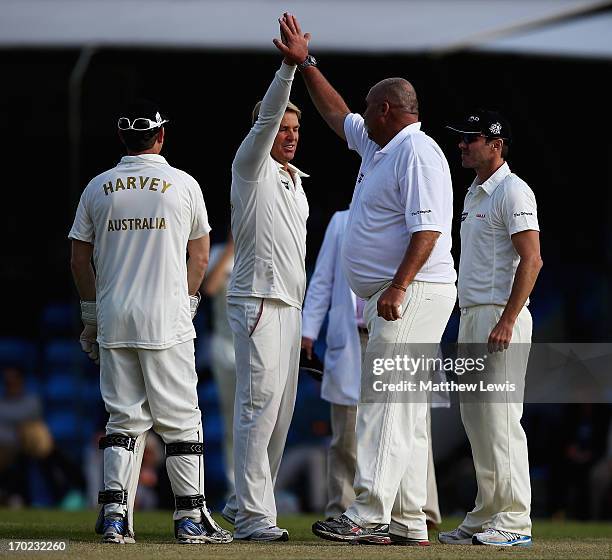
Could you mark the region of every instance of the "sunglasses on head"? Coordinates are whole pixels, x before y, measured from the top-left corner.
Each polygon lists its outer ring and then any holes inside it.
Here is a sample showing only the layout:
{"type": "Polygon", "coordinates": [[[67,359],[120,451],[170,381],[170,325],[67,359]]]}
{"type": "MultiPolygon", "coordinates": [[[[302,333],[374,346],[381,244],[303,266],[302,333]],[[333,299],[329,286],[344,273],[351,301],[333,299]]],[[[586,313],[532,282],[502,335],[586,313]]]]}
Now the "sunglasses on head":
{"type": "Polygon", "coordinates": [[[132,120],[126,117],[119,117],[117,125],[120,130],[128,130],[145,131],[160,127],[165,123],[169,120],[159,118],[158,120],[154,121],[147,118],[135,118],[132,120]]]}

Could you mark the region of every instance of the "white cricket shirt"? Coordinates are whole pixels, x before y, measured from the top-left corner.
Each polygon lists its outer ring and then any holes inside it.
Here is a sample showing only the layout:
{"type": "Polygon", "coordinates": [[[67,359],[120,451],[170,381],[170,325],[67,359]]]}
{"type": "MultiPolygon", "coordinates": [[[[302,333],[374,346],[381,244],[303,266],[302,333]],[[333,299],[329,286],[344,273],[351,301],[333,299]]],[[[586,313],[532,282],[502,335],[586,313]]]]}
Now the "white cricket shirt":
{"type": "Polygon", "coordinates": [[[96,272],[96,292],[99,344],[105,348],[128,347],[163,349],[196,338],[191,318],[187,280],[186,257],[187,242],[207,235],[210,230],[206,208],[200,187],[190,175],[169,165],[161,155],[124,156],[117,166],[92,179],[82,194],[69,238],[94,244],[94,261],[96,272]]]}
{"type": "Polygon", "coordinates": [[[228,296],[247,296],[279,299],[301,310],[306,286],[305,262],[306,248],[306,223],[309,211],[308,204],[301,181],[306,175],[290,164],[293,178],[269,155],[287,106],[295,67],[282,63],[263,99],[258,119],[238,149],[232,166],[231,209],[232,232],[235,243],[234,267],[228,290],[228,296]]]}
{"type": "Polygon", "coordinates": [[[516,233],[528,230],[539,231],[536,202],[534,193],[526,183],[510,171],[508,164],[504,163],[489,179],[481,184],[474,180],[466,195],[461,220],[461,252],[458,285],[459,306],[462,308],[485,304],[506,305],[510,295],[515,273],[520,259],[510,237],[516,233]]]}
{"type": "Polygon", "coordinates": [[[359,297],[369,298],[386,283],[392,280],[404,256],[413,233],[426,230],[442,232],[429,258],[414,279],[418,281],[445,283],[453,283],[456,279],[451,252],[451,227],[453,207],[451,175],[446,158],[436,142],[421,131],[418,122],[405,127],[382,149],[368,137],[362,116],[350,113],[345,119],[344,128],[349,148],[358,152],[362,159],[350,209],[347,230],[344,237],[342,253],[345,272],[351,288],[359,297]]]}

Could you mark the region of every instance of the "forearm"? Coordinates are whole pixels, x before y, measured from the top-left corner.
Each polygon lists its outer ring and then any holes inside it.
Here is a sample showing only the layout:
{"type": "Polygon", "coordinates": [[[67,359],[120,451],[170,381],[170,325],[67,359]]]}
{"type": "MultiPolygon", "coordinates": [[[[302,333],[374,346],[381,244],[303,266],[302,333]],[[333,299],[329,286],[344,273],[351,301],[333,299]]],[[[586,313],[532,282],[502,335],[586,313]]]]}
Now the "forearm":
{"type": "Polygon", "coordinates": [[[539,272],[542,267],[542,261],[539,255],[527,258],[521,258],[515,274],[510,296],[501,317],[500,321],[507,320],[513,322],[515,321],[532,291],[538,276],[539,272]]]}
{"type": "Polygon", "coordinates": [[[187,263],[187,278],[189,295],[195,295],[198,291],[202,283],[208,263],[208,258],[189,256],[187,263]]]}
{"type": "Polygon", "coordinates": [[[209,296],[214,296],[222,287],[226,280],[228,267],[230,262],[233,257],[233,251],[229,251],[226,249],[217,263],[213,266],[205,277],[201,286],[201,292],[209,296]]]}
{"type": "Polygon", "coordinates": [[[341,138],[345,139],[344,128],[344,119],[350,110],[343,99],[340,95],[317,68],[313,66],[309,66],[301,72],[310,96],[317,110],[325,121],[341,138]]]}
{"type": "Polygon", "coordinates": [[[92,264],[93,246],[91,243],[73,239],[71,246],[71,257],[70,264],[73,277],[79,296],[82,301],[96,301],[95,275],[92,264]]]}
{"type": "Polygon", "coordinates": [[[95,301],[96,297],[95,276],[93,268],[90,262],[84,263],[78,263],[72,262],[71,267],[73,279],[79,296],[82,301],[95,301]]]}
{"type": "Polygon", "coordinates": [[[428,259],[435,245],[440,233],[435,231],[420,231],[413,234],[403,259],[393,279],[393,283],[404,287],[408,287],[428,259]]]}

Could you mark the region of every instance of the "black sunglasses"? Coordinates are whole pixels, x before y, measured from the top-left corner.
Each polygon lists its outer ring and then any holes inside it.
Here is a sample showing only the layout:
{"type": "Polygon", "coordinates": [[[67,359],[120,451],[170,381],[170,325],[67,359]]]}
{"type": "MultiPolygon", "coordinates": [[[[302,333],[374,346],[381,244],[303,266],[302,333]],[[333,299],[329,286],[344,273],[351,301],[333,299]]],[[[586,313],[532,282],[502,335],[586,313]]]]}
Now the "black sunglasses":
{"type": "Polygon", "coordinates": [[[463,143],[468,144],[470,144],[478,140],[478,138],[482,137],[484,136],[480,133],[473,133],[467,134],[463,133],[465,134],[461,134],[460,139],[463,143]]]}

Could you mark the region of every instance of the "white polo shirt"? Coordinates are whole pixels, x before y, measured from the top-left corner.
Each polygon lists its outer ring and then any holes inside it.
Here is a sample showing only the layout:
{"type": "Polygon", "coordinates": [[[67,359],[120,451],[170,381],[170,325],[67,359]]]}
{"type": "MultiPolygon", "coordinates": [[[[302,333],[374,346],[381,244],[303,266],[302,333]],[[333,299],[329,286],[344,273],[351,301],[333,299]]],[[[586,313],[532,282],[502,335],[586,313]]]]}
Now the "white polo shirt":
{"type": "Polygon", "coordinates": [[[362,159],[351,205],[342,251],[344,268],[351,288],[359,297],[368,298],[378,291],[385,283],[392,280],[404,256],[413,233],[426,230],[442,232],[432,252],[414,280],[428,282],[453,283],[456,279],[451,252],[451,227],[453,207],[451,175],[446,158],[436,142],[421,131],[418,122],[405,127],[382,149],[368,137],[362,116],[350,113],[345,119],[344,128],[349,148],[358,152],[362,159]]]}
{"type": "Polygon", "coordinates": [[[169,165],[162,156],[153,154],[123,157],[117,166],[94,178],[83,191],[68,238],[93,243],[96,274],[96,295],[99,345],[107,348],[130,347],[150,349],[163,349],[196,338],[191,318],[187,279],[186,258],[187,241],[206,236],[211,230],[200,185],[190,175],[169,165]]]}
{"type": "Polygon", "coordinates": [[[289,165],[290,174],[270,156],[270,152],[286,109],[295,68],[282,63],[263,99],[258,119],[238,149],[232,166],[231,211],[232,232],[235,244],[234,267],[227,294],[231,297],[246,296],[278,299],[301,310],[306,286],[305,262],[306,248],[306,223],[309,211],[306,195],[302,186],[302,178],[308,177],[294,166],[289,165]]]}
{"type": "Polygon", "coordinates": [[[459,268],[458,291],[460,308],[486,304],[506,305],[512,288],[515,274],[520,259],[510,237],[516,233],[528,230],[539,231],[536,202],[534,193],[526,183],[510,171],[508,164],[504,163],[488,180],[481,184],[474,180],[466,195],[461,220],[461,254],[459,268]]]}

